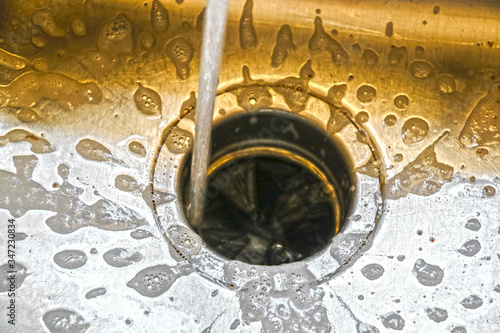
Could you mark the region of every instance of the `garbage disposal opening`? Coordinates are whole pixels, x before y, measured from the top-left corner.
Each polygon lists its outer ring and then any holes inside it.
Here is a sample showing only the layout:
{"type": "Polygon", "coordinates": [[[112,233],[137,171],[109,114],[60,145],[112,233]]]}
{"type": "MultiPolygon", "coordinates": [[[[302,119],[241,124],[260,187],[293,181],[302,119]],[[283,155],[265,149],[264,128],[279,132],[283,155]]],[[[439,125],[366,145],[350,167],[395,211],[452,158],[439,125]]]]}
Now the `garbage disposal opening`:
{"type": "MultiPolygon", "coordinates": [[[[212,152],[208,175],[208,182],[204,215],[201,223],[193,228],[201,237],[209,248],[225,258],[257,265],[278,265],[308,258],[324,249],[335,235],[341,231],[345,218],[352,204],[354,180],[348,158],[339,143],[322,128],[304,117],[281,110],[263,110],[258,112],[236,114],[214,124],[212,135],[212,152]]],[[[184,210],[188,207],[188,195],[190,159],[189,154],[183,162],[179,191],[183,200],[184,210]]]]}

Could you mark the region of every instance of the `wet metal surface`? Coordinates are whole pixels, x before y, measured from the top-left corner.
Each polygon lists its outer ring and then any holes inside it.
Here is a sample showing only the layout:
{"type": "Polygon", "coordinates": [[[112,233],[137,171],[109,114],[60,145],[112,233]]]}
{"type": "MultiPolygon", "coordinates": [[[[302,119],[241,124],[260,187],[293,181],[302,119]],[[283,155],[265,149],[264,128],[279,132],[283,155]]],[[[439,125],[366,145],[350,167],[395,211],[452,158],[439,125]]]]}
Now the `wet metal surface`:
{"type": "Polygon", "coordinates": [[[15,219],[16,327],[9,324],[5,315],[0,320],[0,331],[15,332],[257,332],[490,332],[496,332],[500,326],[500,254],[499,143],[500,7],[496,1],[319,1],[307,2],[231,1],[214,121],[242,112],[276,109],[298,114],[324,129],[341,144],[353,168],[352,209],[347,212],[344,227],[322,250],[307,259],[284,265],[262,266],[227,260],[210,249],[186,221],[180,193],[183,158],[192,150],[204,7],[201,1],[147,1],[61,0],[48,2],[4,0],[0,4],[0,243],[0,305],[10,303],[7,248],[9,219],[15,219]]]}

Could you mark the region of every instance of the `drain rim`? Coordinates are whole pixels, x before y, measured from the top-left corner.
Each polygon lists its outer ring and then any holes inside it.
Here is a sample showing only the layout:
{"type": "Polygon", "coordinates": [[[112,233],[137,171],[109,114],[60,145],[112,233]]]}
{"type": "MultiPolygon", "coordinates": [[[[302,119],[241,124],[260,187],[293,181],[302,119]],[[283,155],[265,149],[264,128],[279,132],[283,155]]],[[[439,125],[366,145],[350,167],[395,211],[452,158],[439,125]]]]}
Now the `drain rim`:
{"type": "Polygon", "coordinates": [[[317,176],[328,188],[329,192],[334,193],[333,186],[327,177],[315,164],[303,157],[296,155],[290,154],[288,150],[284,149],[262,146],[264,147],[245,148],[222,156],[215,161],[211,163],[208,169],[208,177],[218,169],[223,167],[228,162],[234,159],[243,158],[250,155],[261,156],[267,156],[272,157],[277,156],[281,156],[305,167],[317,176]],[[271,154],[275,152],[275,155],[271,154]]]}
{"type": "MultiPolygon", "coordinates": [[[[179,200],[175,200],[157,205],[153,203],[155,210],[155,220],[160,231],[169,245],[169,249],[174,258],[181,260],[188,260],[198,272],[213,281],[230,289],[243,285],[253,279],[246,273],[253,267],[260,267],[273,274],[285,274],[296,267],[301,267],[305,265],[314,276],[310,282],[321,283],[327,281],[347,267],[353,264],[359,255],[369,248],[368,240],[375,230],[377,221],[381,218],[383,203],[381,193],[381,184],[380,179],[361,173],[356,168],[352,173],[358,188],[351,189],[354,193],[351,210],[346,213],[344,225],[340,231],[323,250],[303,260],[274,266],[266,266],[254,265],[232,260],[227,260],[212,250],[204,243],[199,235],[191,229],[179,200]],[[196,246],[196,251],[187,251],[183,244],[176,241],[172,234],[173,229],[178,230],[180,227],[196,246]],[[233,275],[227,276],[226,271],[236,265],[239,269],[233,275]],[[174,255],[182,252],[191,253],[185,256],[174,255]]],[[[186,154],[175,154],[170,152],[164,144],[159,152],[153,179],[153,192],[166,193],[181,193],[179,189],[181,177],[180,167],[186,154]]],[[[370,161],[361,162],[355,158],[359,155],[354,150],[350,150],[354,140],[358,145],[365,145],[373,159],[373,148],[364,143],[356,141],[357,127],[351,122],[335,135],[335,139],[339,141],[342,147],[348,148],[348,160],[353,159],[353,165],[366,164],[370,161]]],[[[328,118],[320,117],[321,113],[330,112],[330,105],[321,100],[311,96],[311,99],[315,99],[314,108],[308,108],[299,115],[326,130],[328,118]]],[[[185,118],[174,125],[182,129],[192,129],[194,125],[190,119],[185,118]]],[[[227,100],[224,106],[227,115],[245,112],[236,106],[232,109],[227,107],[227,100]]],[[[267,108],[255,112],[293,112],[272,108],[267,108]]],[[[215,113],[214,121],[223,117],[215,113]]],[[[216,103],[216,108],[223,106],[216,103]]],[[[224,97],[226,93],[217,97],[224,97]]]]}

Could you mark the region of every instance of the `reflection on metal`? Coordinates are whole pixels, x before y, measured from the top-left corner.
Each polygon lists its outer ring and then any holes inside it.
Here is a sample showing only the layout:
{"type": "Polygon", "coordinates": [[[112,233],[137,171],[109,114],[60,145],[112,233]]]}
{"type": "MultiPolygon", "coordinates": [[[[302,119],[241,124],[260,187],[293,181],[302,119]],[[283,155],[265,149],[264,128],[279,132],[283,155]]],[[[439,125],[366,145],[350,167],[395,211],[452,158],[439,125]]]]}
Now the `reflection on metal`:
{"type": "MultiPolygon", "coordinates": [[[[56,1],[0,0],[0,157],[0,246],[7,248],[7,220],[16,219],[16,327],[1,318],[0,331],[103,332],[115,331],[284,332],[495,332],[500,325],[498,297],[500,290],[500,249],[499,144],[500,6],[497,1],[308,1],[235,0],[230,3],[214,121],[269,108],[295,114],[323,129],[338,142],[353,169],[351,185],[338,192],[352,197],[341,230],[319,252],[303,260],[279,265],[253,265],[221,257],[191,228],[185,216],[181,191],[185,157],[192,150],[204,8],[204,1],[60,0],[56,1]]],[[[0,255],[0,304],[10,302],[6,254],[0,255]]]]}
{"type": "Polygon", "coordinates": [[[324,173],[313,164],[306,159],[291,153],[286,150],[282,149],[267,147],[256,147],[252,148],[243,149],[227,155],[217,160],[210,165],[208,172],[208,176],[215,172],[215,170],[221,168],[231,161],[247,157],[257,156],[262,157],[271,157],[275,156],[283,159],[292,161],[311,171],[325,186],[325,192],[335,198],[335,192],[333,187],[324,173]]]}

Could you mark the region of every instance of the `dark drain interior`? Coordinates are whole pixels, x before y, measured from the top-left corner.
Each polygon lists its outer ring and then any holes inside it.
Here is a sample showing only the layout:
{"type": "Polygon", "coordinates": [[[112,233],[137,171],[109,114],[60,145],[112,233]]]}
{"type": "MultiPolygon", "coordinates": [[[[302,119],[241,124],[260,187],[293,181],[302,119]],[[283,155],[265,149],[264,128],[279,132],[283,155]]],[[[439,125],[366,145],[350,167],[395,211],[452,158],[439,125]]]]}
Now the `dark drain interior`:
{"type": "MultiPolygon", "coordinates": [[[[239,114],[226,119],[214,125],[211,164],[209,169],[206,206],[203,220],[196,230],[210,248],[224,257],[258,265],[277,265],[296,261],[309,257],[324,248],[341,228],[346,212],[350,209],[353,181],[349,166],[340,147],[324,130],[301,117],[279,110],[239,114]]],[[[186,196],[189,176],[190,156],[185,160],[181,192],[186,196]]]]}

